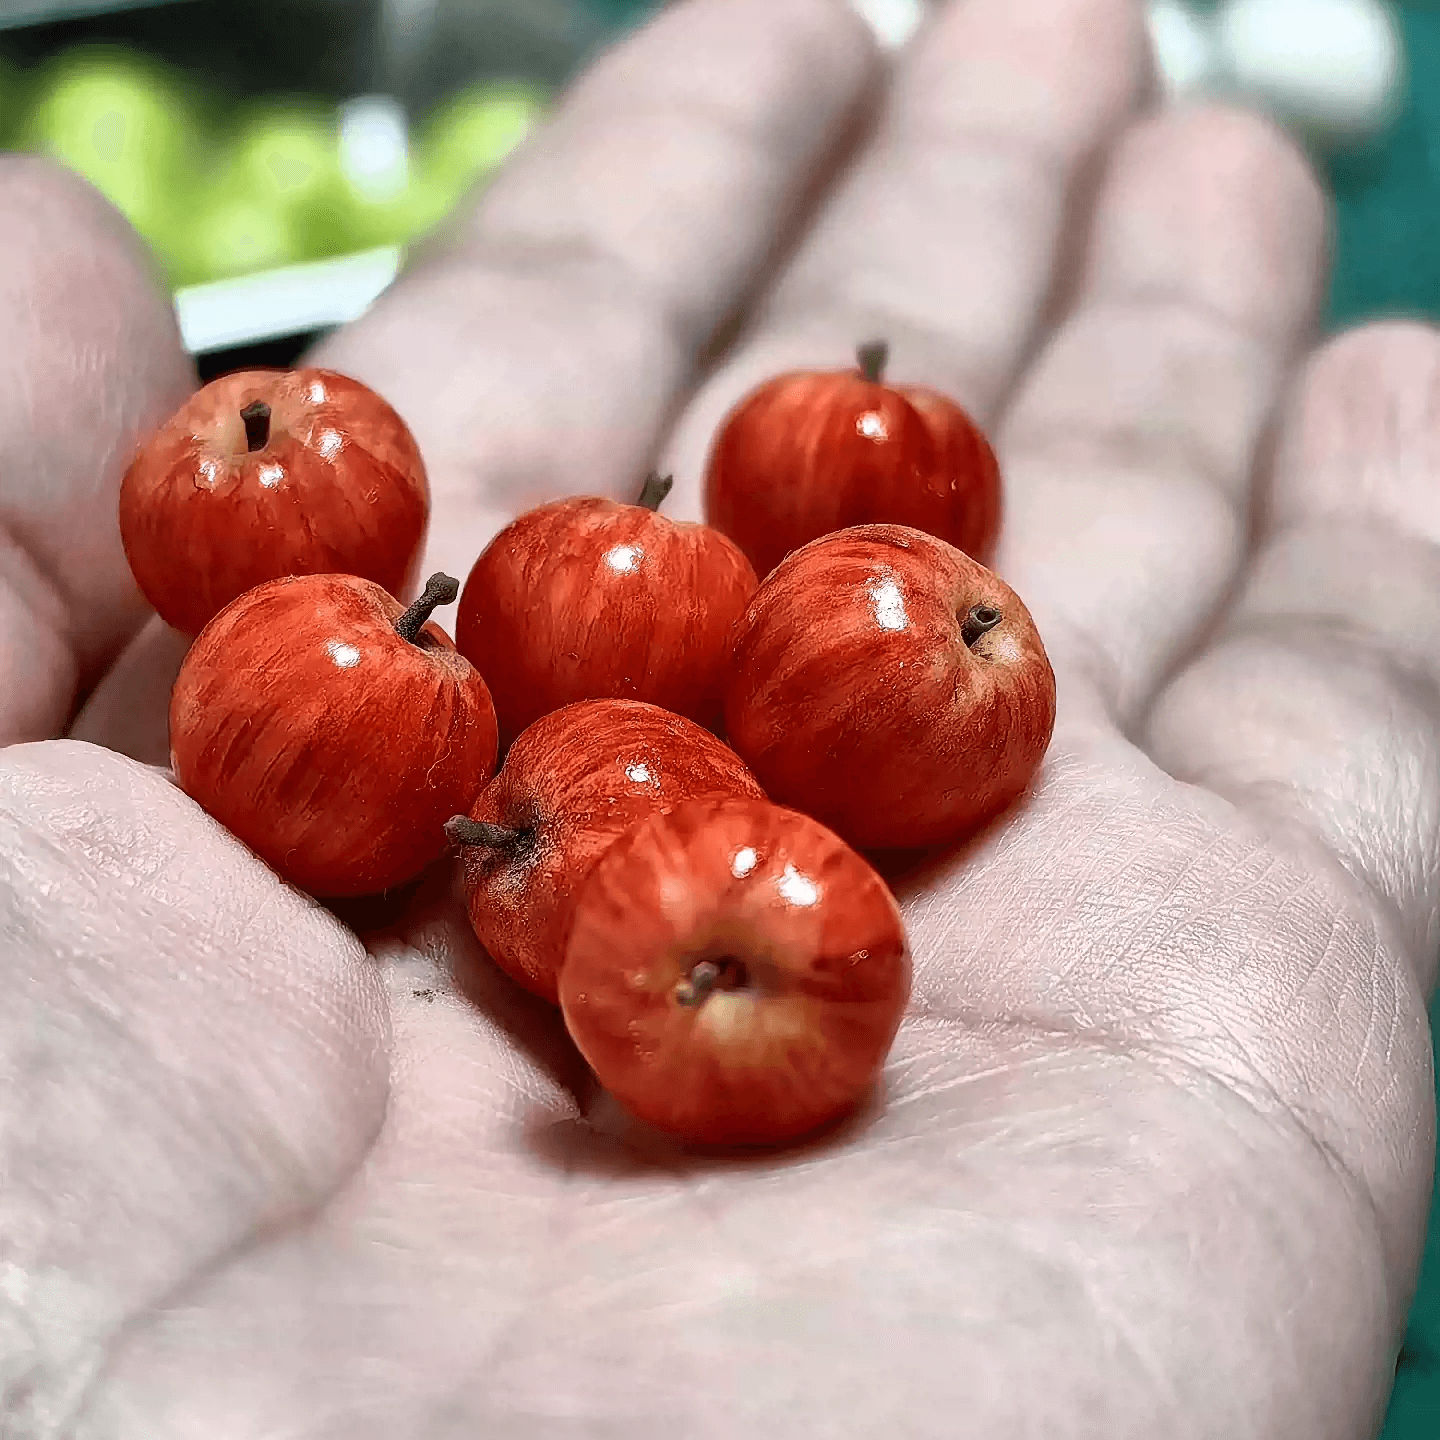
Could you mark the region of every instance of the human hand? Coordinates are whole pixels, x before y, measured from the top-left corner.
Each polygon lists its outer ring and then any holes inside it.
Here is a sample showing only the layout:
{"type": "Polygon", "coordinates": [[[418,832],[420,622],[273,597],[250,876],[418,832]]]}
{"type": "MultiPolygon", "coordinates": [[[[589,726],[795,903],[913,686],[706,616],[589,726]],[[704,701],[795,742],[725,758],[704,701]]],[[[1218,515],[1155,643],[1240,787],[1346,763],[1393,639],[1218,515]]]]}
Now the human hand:
{"type": "MultiPolygon", "coordinates": [[[[1376,326],[1307,357],[1324,260],[1322,196],[1290,145],[1260,121],[1217,110],[1136,118],[1147,87],[1140,6],[1127,0],[971,0],[943,11],[906,62],[858,165],[816,209],[833,151],[878,93],[878,58],[840,0],[692,0],[603,62],[451,237],[314,358],[375,384],[412,423],[431,467],[436,515],[425,567],[462,575],[492,531],[519,508],[567,491],[625,493],[657,458],[694,515],[705,445],[724,409],[756,380],[793,363],[840,365],[858,338],[889,337],[895,378],[942,385],[995,429],[1007,482],[1000,570],[1032,609],[1057,671],[1060,720],[1036,796],[973,844],[900,882],[916,959],[915,992],[877,1103],[832,1137],[761,1161],[690,1157],[627,1124],[591,1086],[555,1015],[495,974],[437,873],[399,915],[337,917],[283,887],[155,771],[94,745],[44,740],[0,756],[0,1075],[0,1435],[95,1440],[854,1436],[1353,1440],[1379,1424],[1421,1245],[1434,1140],[1426,1010],[1440,931],[1434,858],[1440,338],[1420,326],[1376,326]],[[739,339],[712,365],[734,317],[758,293],[739,339]]],[[[126,445],[177,402],[184,369],[162,303],[96,203],[28,161],[8,164],[0,207],[29,221],[5,246],[0,459],[11,559],[3,713],[10,739],[54,733],[75,685],[99,674],[141,616],[113,531],[113,497],[126,445]],[[21,636],[71,636],[41,668],[21,636]]],[[[78,722],[87,739],[158,760],[164,674],[175,645],[153,625],[115,663],[78,722]]]]}

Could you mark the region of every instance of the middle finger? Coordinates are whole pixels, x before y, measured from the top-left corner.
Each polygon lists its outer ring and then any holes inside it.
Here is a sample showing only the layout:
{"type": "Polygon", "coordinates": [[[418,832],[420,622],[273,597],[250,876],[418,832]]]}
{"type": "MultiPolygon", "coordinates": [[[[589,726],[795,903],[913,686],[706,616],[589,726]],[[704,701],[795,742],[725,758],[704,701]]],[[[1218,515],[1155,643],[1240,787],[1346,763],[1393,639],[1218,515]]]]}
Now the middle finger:
{"type": "Polygon", "coordinates": [[[698,515],[705,454],[725,412],[747,391],[781,370],[850,365],[859,342],[887,340],[897,379],[934,385],[957,398],[982,424],[991,421],[1028,350],[1050,300],[1058,254],[1064,247],[1068,204],[1089,163],[1128,119],[1144,91],[1150,72],[1142,9],[1134,0],[965,0],[943,9],[901,68],[876,142],[826,209],[743,344],[694,401],[670,443],[664,468],[677,474],[671,509],[698,515]]]}

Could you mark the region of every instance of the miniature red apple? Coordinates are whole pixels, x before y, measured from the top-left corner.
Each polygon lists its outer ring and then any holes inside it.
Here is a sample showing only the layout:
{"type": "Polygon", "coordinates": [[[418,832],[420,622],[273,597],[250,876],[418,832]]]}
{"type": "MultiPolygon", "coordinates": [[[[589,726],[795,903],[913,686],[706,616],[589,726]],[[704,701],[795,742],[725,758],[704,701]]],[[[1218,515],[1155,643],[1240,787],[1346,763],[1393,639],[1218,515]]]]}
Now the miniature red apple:
{"type": "Polygon", "coordinates": [[[695,723],[646,703],[612,699],[576,703],[544,716],[516,739],[501,769],[466,816],[456,816],[445,829],[460,847],[468,909],[474,931],[496,963],[524,987],[556,1004],[556,983],[576,890],[596,858],[634,821],[677,801],[714,794],[762,796],[763,791],[733,751],[695,723]]]}
{"type": "Polygon", "coordinates": [[[888,347],[880,343],[860,347],[858,369],[834,372],[794,372],[774,378],[742,400],[723,423],[709,461],[706,480],[706,512],[709,523],[736,541],[762,578],[790,551],[829,532],[863,523],[886,522],[913,526],[943,539],[981,561],[988,561],[999,531],[1002,485],[996,457],[984,434],[959,405],[927,386],[891,386],[882,381],[888,347]]]}
{"type": "Polygon", "coordinates": [[[162,618],[181,633],[194,636],[224,606],[261,583],[288,575],[343,573],[367,578],[395,596],[410,591],[428,521],[429,485],[416,443],[399,415],[378,395],[356,381],[331,371],[309,368],[290,371],[247,370],[226,375],[203,387],[140,449],[122,482],[119,507],[121,537],[136,583],[162,618]]]}
{"type": "Polygon", "coordinates": [[[693,800],[630,828],[596,863],[580,892],[560,980],[561,1006],[570,1034],[600,1080],[633,1115],[688,1142],[725,1145],[773,1144],[798,1138],[848,1113],[874,1082],[895,1035],[909,993],[910,963],[903,922],[888,887],[864,859],[826,828],[804,815],[752,798],[693,800]]]}
{"type": "Polygon", "coordinates": [[[808,544],[785,560],[757,590],[737,638],[725,709],[728,738],[774,800],[814,815],[861,849],[911,848],[950,842],[968,834],[1012,803],[1029,785],[1049,744],[1055,720],[1055,677],[1031,617],[1017,595],[989,570],[951,545],[907,526],[876,525],[849,528],[808,544]]]}
{"type": "Polygon", "coordinates": [[[330,575],[274,580],[247,593],[216,616],[190,648],[174,687],[170,715],[172,769],[180,786],[287,881],[319,897],[375,894],[412,879],[445,851],[445,818],[471,804],[493,772],[497,755],[497,724],[485,682],[428,616],[459,593],[457,580],[437,574],[409,610],[373,582],[352,576],[330,575]]]}
{"type": "Polygon", "coordinates": [[[751,566],[733,543],[707,526],[672,521],[655,510],[670,488],[670,479],[650,478],[635,506],[598,498],[574,498],[539,507],[519,517],[497,535],[470,571],[457,612],[456,644],[486,677],[495,699],[503,744],[543,715],[566,704],[593,698],[628,698],[655,704],[709,726],[719,725],[721,691],[734,626],[758,582],[751,566]]]}

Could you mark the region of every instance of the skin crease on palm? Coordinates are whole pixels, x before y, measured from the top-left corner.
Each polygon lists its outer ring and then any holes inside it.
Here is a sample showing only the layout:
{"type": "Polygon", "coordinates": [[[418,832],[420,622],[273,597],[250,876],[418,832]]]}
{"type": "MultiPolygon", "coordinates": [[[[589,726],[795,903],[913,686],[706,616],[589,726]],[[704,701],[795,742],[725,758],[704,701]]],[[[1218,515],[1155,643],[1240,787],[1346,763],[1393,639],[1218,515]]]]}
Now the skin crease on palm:
{"type": "Polygon", "coordinates": [[[893,73],[842,0],[686,0],[597,64],[493,187],[361,322],[323,342],[313,358],[375,384],[410,422],[430,463],[436,515],[423,573],[458,574],[518,509],[571,491],[625,495],[653,462],[677,474],[674,513],[696,515],[707,437],[755,381],[792,364],[842,365],[857,339],[890,338],[894,378],[945,387],[993,430],[1008,479],[999,569],[1031,607],[1058,673],[1059,725],[1034,798],[982,837],[902,885],[916,963],[914,998],[874,1104],[826,1140],[760,1161],[688,1156],[629,1125],[588,1080],[554,1013],[517,992],[477,950],[445,873],[426,881],[406,912],[345,924],[282,886],[146,763],[164,759],[163,705],[177,644],[144,615],[120,553],[113,502],[129,448],[193,383],[156,281],[120,222],[80,185],[28,159],[0,161],[0,534],[1,732],[0,786],[0,1435],[12,1440],[547,1440],[553,1437],[983,1437],[987,1440],[1359,1440],[1378,1428],[1419,1260],[1434,1151],[1427,1002],[1440,941],[1436,840],[1440,798],[1440,335],[1417,324],[1382,324],[1313,348],[1326,258],[1326,205],[1299,154],[1268,124],[1231,110],[1154,111],[1140,5],[1129,0],[961,0],[937,10],[893,73]]]}

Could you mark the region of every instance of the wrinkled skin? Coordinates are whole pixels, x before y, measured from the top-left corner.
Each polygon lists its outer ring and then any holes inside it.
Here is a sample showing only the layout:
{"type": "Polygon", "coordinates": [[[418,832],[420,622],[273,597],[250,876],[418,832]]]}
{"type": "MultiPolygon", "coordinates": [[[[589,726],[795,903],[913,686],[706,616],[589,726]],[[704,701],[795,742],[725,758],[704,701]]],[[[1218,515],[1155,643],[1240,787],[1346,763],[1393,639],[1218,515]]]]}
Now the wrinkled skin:
{"type": "Polygon", "coordinates": [[[778,369],[843,364],[858,338],[889,337],[895,379],[945,388],[993,430],[1009,487],[997,568],[1032,610],[1058,674],[1058,730],[1033,802],[903,885],[916,989],[875,1107],[821,1145],[757,1164],[691,1160],[627,1126],[588,1083],[553,1014],[496,975],[440,875],[399,914],[330,914],[278,884],[151,768],[178,643],[145,616],[125,572],[111,507],[133,437],[176,405],[189,382],[172,323],[134,240],[80,186],[28,160],[0,166],[0,590],[3,736],[20,743],[0,757],[0,1409],[8,1435],[76,1440],[548,1440],[552,1437],[1051,1437],[1055,1440],[1353,1440],[1378,1426],[1418,1262],[1434,1149],[1426,1002],[1437,956],[1440,336],[1416,324],[1383,324],[1312,349],[1325,257],[1323,197],[1292,146],[1259,120],[1223,110],[1154,114],[1138,3],[1122,0],[970,0],[940,10],[888,89],[869,35],[838,0],[690,0],[589,73],[558,118],[368,316],[312,357],[378,387],[415,430],[433,479],[434,535],[423,569],[462,575],[491,534],[523,507],[580,486],[623,497],[653,463],[678,476],[671,514],[695,516],[708,436],[734,400],[778,369]],[[872,105],[879,124],[846,176],[835,159],[872,105]],[[763,295],[738,342],[732,317],[763,295]]]}

